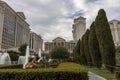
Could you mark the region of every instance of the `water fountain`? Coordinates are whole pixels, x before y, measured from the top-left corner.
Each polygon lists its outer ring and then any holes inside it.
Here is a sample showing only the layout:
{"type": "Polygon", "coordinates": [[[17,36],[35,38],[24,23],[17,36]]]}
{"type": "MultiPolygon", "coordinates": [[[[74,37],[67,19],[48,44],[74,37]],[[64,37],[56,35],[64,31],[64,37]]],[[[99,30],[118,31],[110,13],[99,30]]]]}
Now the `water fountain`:
{"type": "Polygon", "coordinates": [[[28,58],[30,55],[29,46],[27,46],[26,51],[25,59],[25,63],[23,65],[24,70],[25,68],[25,66],[28,62],[28,58]]]}
{"type": "Polygon", "coordinates": [[[41,49],[39,49],[39,51],[38,55],[41,59],[41,49]]]}
{"type": "Polygon", "coordinates": [[[18,63],[19,64],[25,64],[25,56],[19,56],[18,63]]]}
{"type": "Polygon", "coordinates": [[[7,53],[0,52],[0,64],[11,64],[11,60],[9,54],[7,53]]]}
{"type": "Polygon", "coordinates": [[[39,51],[38,55],[40,59],[39,58],[38,62],[41,62],[39,61],[43,59],[41,53],[41,49],[39,49],[39,51]]]}

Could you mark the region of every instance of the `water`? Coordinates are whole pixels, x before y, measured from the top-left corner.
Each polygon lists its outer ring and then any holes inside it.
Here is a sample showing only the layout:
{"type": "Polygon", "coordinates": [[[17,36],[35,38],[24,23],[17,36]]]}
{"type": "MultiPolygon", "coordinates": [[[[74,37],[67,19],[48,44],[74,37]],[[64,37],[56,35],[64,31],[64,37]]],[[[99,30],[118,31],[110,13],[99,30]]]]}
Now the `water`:
{"type": "Polygon", "coordinates": [[[0,53],[0,64],[11,64],[11,60],[10,57],[8,53],[0,53]]]}
{"type": "Polygon", "coordinates": [[[18,60],[18,64],[25,64],[25,56],[20,56],[18,60]]]}
{"type": "Polygon", "coordinates": [[[41,53],[41,49],[39,49],[39,51],[38,55],[40,59],[38,61],[39,63],[42,59],[43,60],[41,53]]]}
{"type": "Polygon", "coordinates": [[[24,63],[23,67],[25,70],[25,66],[28,62],[28,58],[30,55],[29,46],[27,46],[26,51],[25,59],[25,63],[24,63]]]}
{"type": "Polygon", "coordinates": [[[39,49],[39,53],[38,55],[41,59],[41,49],[39,49]]]}

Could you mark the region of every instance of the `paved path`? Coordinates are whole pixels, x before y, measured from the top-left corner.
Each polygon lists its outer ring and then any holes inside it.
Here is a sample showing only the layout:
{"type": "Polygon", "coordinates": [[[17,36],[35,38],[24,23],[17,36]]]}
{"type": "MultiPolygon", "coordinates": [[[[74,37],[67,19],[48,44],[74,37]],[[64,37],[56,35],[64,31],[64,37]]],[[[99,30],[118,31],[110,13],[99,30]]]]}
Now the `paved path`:
{"type": "Polygon", "coordinates": [[[98,75],[91,72],[88,72],[89,80],[107,80],[102,77],[98,75]]]}

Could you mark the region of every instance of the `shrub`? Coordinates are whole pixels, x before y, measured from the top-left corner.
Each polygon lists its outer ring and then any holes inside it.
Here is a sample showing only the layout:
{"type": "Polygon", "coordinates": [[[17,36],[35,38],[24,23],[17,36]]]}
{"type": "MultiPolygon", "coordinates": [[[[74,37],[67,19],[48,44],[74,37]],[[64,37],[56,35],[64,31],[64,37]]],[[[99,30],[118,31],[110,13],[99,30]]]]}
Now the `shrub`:
{"type": "Polygon", "coordinates": [[[117,71],[116,74],[116,79],[119,80],[120,80],[120,71],[117,71]]]}
{"type": "Polygon", "coordinates": [[[11,61],[17,61],[19,57],[19,53],[15,51],[9,50],[11,51],[7,51],[7,53],[9,53],[11,61]]]}
{"type": "Polygon", "coordinates": [[[19,69],[23,67],[23,65],[21,64],[17,65],[19,64],[14,64],[8,65],[6,64],[2,65],[1,63],[0,68],[1,69],[19,69]]]}
{"type": "Polygon", "coordinates": [[[88,80],[87,72],[88,72],[86,68],[83,67],[78,64],[72,63],[64,63],[60,64],[57,68],[52,68],[36,69],[9,69],[5,70],[5,69],[0,70],[0,80],[19,80],[17,79],[22,80],[88,80]]]}
{"type": "Polygon", "coordinates": [[[59,61],[64,60],[69,58],[69,53],[67,49],[65,47],[61,46],[57,46],[53,48],[50,52],[51,58],[54,59],[58,59],[59,61]]]}
{"type": "Polygon", "coordinates": [[[21,56],[25,56],[27,45],[28,44],[22,44],[18,49],[20,53],[21,56]]]}

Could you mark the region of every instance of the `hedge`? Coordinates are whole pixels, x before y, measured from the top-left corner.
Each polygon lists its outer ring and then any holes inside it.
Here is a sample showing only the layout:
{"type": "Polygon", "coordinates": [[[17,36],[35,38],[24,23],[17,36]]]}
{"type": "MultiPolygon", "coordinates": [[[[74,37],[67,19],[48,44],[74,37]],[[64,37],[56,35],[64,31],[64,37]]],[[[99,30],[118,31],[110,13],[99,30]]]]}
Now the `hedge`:
{"type": "Polygon", "coordinates": [[[120,80],[120,71],[116,71],[116,79],[119,80],[120,80]]]}
{"type": "Polygon", "coordinates": [[[19,69],[23,67],[23,65],[21,64],[10,64],[12,65],[5,64],[1,64],[0,67],[0,69],[19,69]]]}
{"type": "Polygon", "coordinates": [[[0,80],[88,80],[88,78],[87,73],[88,73],[87,69],[83,67],[78,64],[72,63],[64,63],[60,64],[57,68],[45,68],[41,69],[43,68],[37,69],[1,69],[0,72],[0,80]]]}

